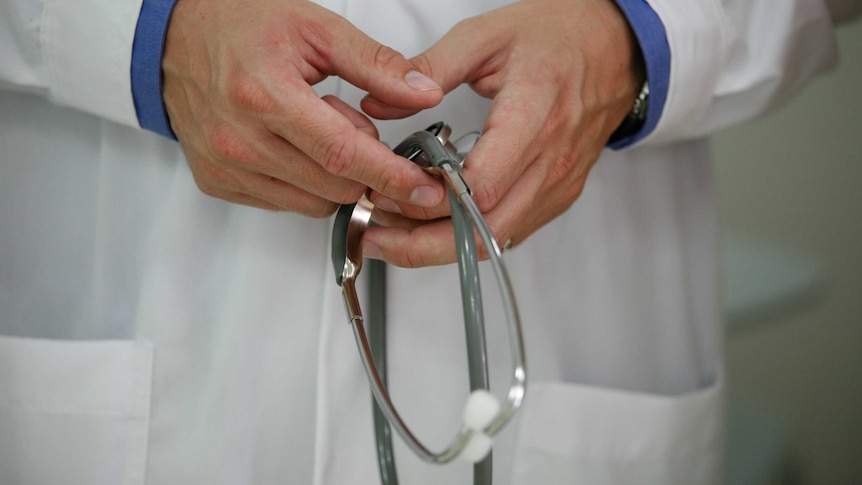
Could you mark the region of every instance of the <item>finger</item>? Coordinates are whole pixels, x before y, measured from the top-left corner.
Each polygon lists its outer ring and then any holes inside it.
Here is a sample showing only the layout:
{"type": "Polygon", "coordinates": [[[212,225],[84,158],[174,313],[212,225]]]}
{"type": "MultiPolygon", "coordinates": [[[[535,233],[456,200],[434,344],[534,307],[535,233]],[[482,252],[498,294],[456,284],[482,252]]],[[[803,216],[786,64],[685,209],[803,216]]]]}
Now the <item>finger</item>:
{"type": "MultiPolygon", "coordinates": [[[[410,63],[420,72],[431,78],[440,85],[444,93],[448,93],[464,83],[470,83],[492,74],[503,66],[498,54],[505,44],[497,41],[505,32],[497,26],[494,21],[486,21],[480,18],[474,18],[459,23],[431,47],[421,54],[411,59],[410,63]]],[[[392,103],[387,99],[371,91],[368,96],[362,100],[361,107],[368,115],[378,119],[401,119],[416,113],[418,109],[392,103]]]]}
{"type": "Polygon", "coordinates": [[[370,218],[375,225],[386,227],[392,227],[411,230],[428,223],[428,221],[409,218],[397,213],[388,212],[375,207],[370,218]]]}
{"type": "Polygon", "coordinates": [[[328,30],[306,38],[309,43],[323,55],[325,69],[391,105],[419,109],[431,107],[439,103],[442,99],[443,93],[438,84],[420,72],[400,53],[375,41],[345,20],[338,18],[333,20],[328,30]]]}
{"type": "MultiPolygon", "coordinates": [[[[533,164],[517,181],[504,198],[492,211],[488,212],[484,216],[500,249],[522,243],[529,235],[555,217],[561,212],[552,202],[556,200],[549,197],[545,192],[545,178],[541,165],[533,164]]],[[[489,249],[477,242],[477,249],[480,259],[487,259],[489,255],[489,249]]]]}
{"type": "Polygon", "coordinates": [[[235,189],[238,184],[238,174],[245,172],[274,178],[331,201],[341,203],[353,203],[366,191],[366,186],[350,179],[332,175],[312,160],[304,153],[274,133],[239,123],[222,123],[216,128],[208,130],[207,143],[196,150],[207,155],[189,157],[196,160],[201,177],[209,178],[213,185],[223,188],[235,189]]]}
{"type": "Polygon", "coordinates": [[[321,218],[330,216],[336,211],[339,204],[315,195],[285,182],[264,175],[251,173],[242,173],[239,177],[242,192],[250,196],[264,201],[286,210],[299,213],[310,217],[321,218]]]}
{"type": "MultiPolygon", "coordinates": [[[[327,172],[303,153],[279,137],[273,136],[264,143],[268,154],[271,158],[282,161],[270,170],[264,170],[260,172],[287,181],[300,188],[331,201],[343,204],[355,202],[367,190],[365,186],[349,179],[332,175],[327,172]],[[290,173],[279,169],[290,169],[290,173]]],[[[321,99],[349,120],[356,129],[376,139],[380,138],[377,129],[369,119],[335,96],[327,95],[321,99]]]]}
{"type": "Polygon", "coordinates": [[[511,34],[494,20],[493,13],[468,19],[458,23],[432,46],[409,61],[417,70],[434,79],[441,87],[446,94],[461,85],[487,76],[503,66],[503,60],[497,56],[507,44],[504,39],[511,34]]]}
{"type": "MultiPolygon", "coordinates": [[[[420,267],[453,263],[456,259],[454,233],[450,219],[444,219],[422,224],[397,215],[385,214],[385,222],[395,227],[376,227],[367,229],[363,242],[366,253],[369,257],[384,260],[401,267],[420,267]]],[[[497,244],[501,249],[506,245],[519,244],[537,229],[558,215],[570,205],[572,198],[565,204],[560,204],[558,197],[562,193],[569,194],[568,190],[563,187],[562,192],[555,190],[549,198],[543,195],[545,178],[542,165],[532,165],[497,207],[483,216],[497,244]]],[[[476,233],[476,245],[478,258],[485,261],[489,256],[489,250],[476,233]]],[[[583,187],[582,180],[578,186],[583,187]]]]}
{"type": "MultiPolygon", "coordinates": [[[[450,217],[430,222],[421,223],[395,220],[396,226],[382,227],[378,226],[367,229],[363,239],[363,254],[373,259],[381,259],[397,266],[412,268],[449,264],[456,261],[454,230],[450,217]]],[[[491,222],[507,222],[513,224],[519,219],[513,217],[522,213],[512,213],[513,219],[503,217],[487,219],[499,247],[503,246],[503,241],[511,238],[501,236],[511,232],[507,225],[504,229],[495,229],[491,222]]],[[[479,260],[487,260],[489,253],[478,234],[474,234],[477,253],[479,260]]]]}
{"type": "MultiPolygon", "coordinates": [[[[552,157],[530,165],[494,209],[484,215],[501,249],[507,245],[511,247],[520,244],[532,234],[567,210],[582,193],[591,164],[584,164],[583,169],[565,170],[554,166],[552,157]],[[565,172],[565,176],[559,179],[548,176],[551,171],[565,172]]],[[[479,250],[480,258],[484,259],[488,255],[483,245],[479,250]]],[[[598,157],[598,152],[584,157],[593,160],[598,157]]]]}
{"type": "Polygon", "coordinates": [[[496,206],[528,166],[541,156],[553,156],[552,140],[547,140],[546,127],[546,115],[552,113],[554,102],[549,96],[533,90],[530,86],[519,86],[515,83],[507,86],[494,100],[481,136],[466,158],[462,175],[470,187],[477,206],[485,213],[496,206]]]}
{"type": "Polygon", "coordinates": [[[362,99],[360,103],[361,109],[367,114],[377,119],[384,119],[388,120],[397,119],[403,119],[413,115],[420,111],[419,109],[410,109],[392,106],[380,100],[369,94],[362,99]]]}
{"type": "Polygon", "coordinates": [[[297,86],[302,92],[292,91],[290,105],[284,108],[293,114],[289,123],[282,119],[271,119],[266,122],[267,128],[285,138],[331,174],[357,181],[395,200],[412,203],[421,206],[435,206],[443,197],[443,187],[438,181],[407,160],[394,154],[387,147],[371,136],[357,129],[352,122],[325,101],[320,99],[309,86],[297,86]]]}
{"type": "Polygon", "coordinates": [[[455,261],[454,230],[450,220],[446,219],[427,223],[411,229],[396,227],[371,227],[367,229],[363,238],[363,254],[374,259],[381,259],[400,267],[417,268],[451,263],[455,261]]]}
{"type": "Polygon", "coordinates": [[[449,198],[445,197],[439,205],[432,207],[421,207],[410,204],[400,204],[395,201],[376,192],[372,191],[368,198],[378,207],[384,211],[405,216],[410,219],[425,221],[446,217],[451,214],[449,206],[449,198]]]}
{"type": "Polygon", "coordinates": [[[247,205],[275,210],[285,210],[302,214],[307,216],[320,218],[329,216],[337,209],[338,204],[317,196],[280,180],[262,174],[249,172],[231,167],[219,167],[214,164],[197,160],[190,161],[189,165],[198,188],[204,193],[210,196],[247,205]]]}
{"type": "Polygon", "coordinates": [[[379,133],[377,129],[371,121],[361,113],[357,111],[340,99],[331,95],[326,95],[321,98],[334,109],[340,113],[352,123],[356,129],[374,138],[379,140],[379,133]]]}
{"type": "Polygon", "coordinates": [[[256,172],[277,179],[322,198],[340,204],[352,203],[359,199],[368,189],[365,185],[350,179],[331,174],[301,151],[280,137],[270,134],[267,138],[261,140],[258,146],[262,149],[262,156],[268,161],[256,172]]]}
{"type": "Polygon", "coordinates": [[[282,211],[285,209],[245,194],[226,191],[216,193],[204,193],[207,195],[228,202],[271,211],[282,211]]]}

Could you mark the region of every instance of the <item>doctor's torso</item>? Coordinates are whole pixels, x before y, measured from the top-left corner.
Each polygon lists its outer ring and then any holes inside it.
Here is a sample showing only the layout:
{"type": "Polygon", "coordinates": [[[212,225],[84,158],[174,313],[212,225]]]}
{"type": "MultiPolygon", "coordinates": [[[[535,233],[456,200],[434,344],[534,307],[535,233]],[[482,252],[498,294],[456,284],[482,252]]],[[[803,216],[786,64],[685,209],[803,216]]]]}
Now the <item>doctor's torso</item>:
{"type": "MultiPolygon", "coordinates": [[[[377,483],[369,393],[331,270],[328,247],[330,221],[236,206],[199,193],[176,142],[55,105],[31,94],[0,92],[0,483],[118,484],[377,483]]],[[[523,314],[530,378],[527,414],[502,437],[496,457],[499,483],[571,483],[566,477],[607,477],[607,460],[584,461],[582,450],[614,450],[620,442],[637,449],[612,424],[589,431],[578,419],[594,420],[596,410],[628,405],[645,414],[626,426],[673,450],[686,448],[649,418],[686,405],[694,417],[715,416],[717,333],[710,265],[713,250],[712,183],[704,145],[693,143],[602,156],[576,206],[507,255],[523,314]],[[706,270],[692,283],[700,263],[706,270]]],[[[451,266],[392,271],[389,297],[392,394],[408,420],[429,442],[443,446],[457,428],[467,387],[460,300],[451,266]]],[[[497,6],[499,2],[390,2],[321,1],[381,42],[414,56],[461,19],[497,6]]],[[[391,144],[437,120],[445,120],[459,133],[481,128],[490,103],[462,86],[439,107],[411,119],[381,124],[381,138],[391,144]]],[[[469,483],[469,465],[441,467],[421,464],[401,446],[396,453],[405,483],[469,483]]],[[[490,296],[487,310],[492,386],[506,388],[507,342],[499,307],[490,296]]],[[[631,469],[660,483],[684,474],[688,459],[681,454],[672,470],[655,470],[642,463],[631,469]]],[[[357,106],[362,92],[331,78],[317,88],[357,106]]],[[[703,447],[718,446],[718,431],[692,418],[703,447]]],[[[696,466],[710,471],[719,465],[707,461],[696,466]]]]}

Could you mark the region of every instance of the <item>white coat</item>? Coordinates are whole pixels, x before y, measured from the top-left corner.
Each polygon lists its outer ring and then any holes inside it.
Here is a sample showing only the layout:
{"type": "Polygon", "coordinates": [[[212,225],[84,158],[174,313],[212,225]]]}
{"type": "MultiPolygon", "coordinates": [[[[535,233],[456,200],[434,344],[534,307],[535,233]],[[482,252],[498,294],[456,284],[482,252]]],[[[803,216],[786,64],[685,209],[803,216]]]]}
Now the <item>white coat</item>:
{"type": "MultiPolygon", "coordinates": [[[[127,76],[139,0],[1,0],[0,7],[0,481],[3,485],[234,484],[378,484],[370,417],[370,396],[328,258],[329,221],[235,206],[199,193],[176,143],[138,129],[127,76]]],[[[717,231],[708,145],[701,137],[723,126],[757,115],[794,92],[833,59],[832,26],[824,6],[817,0],[649,0],[666,27],[672,55],[670,88],[663,116],[654,134],[635,148],[603,154],[576,205],[507,255],[525,326],[530,381],[525,409],[494,448],[499,484],[717,484],[722,480],[722,330],[716,254],[717,231]]],[[[459,301],[452,267],[393,271],[390,295],[390,385],[397,404],[421,437],[441,447],[456,430],[467,387],[459,301]]],[[[500,0],[381,0],[375,1],[322,2],[380,41],[410,55],[420,52],[460,19],[499,6],[500,0]]],[[[482,127],[488,103],[464,88],[450,95],[442,106],[409,120],[381,124],[382,139],[392,143],[436,120],[446,120],[458,133],[482,127]]],[[[440,467],[420,463],[401,446],[397,451],[403,484],[469,483],[470,467],[463,463],[440,467]]],[[[506,389],[508,363],[501,315],[489,297],[488,319],[493,387],[506,389]]],[[[338,80],[327,80],[319,91],[336,93],[355,106],[361,94],[338,80]]]]}

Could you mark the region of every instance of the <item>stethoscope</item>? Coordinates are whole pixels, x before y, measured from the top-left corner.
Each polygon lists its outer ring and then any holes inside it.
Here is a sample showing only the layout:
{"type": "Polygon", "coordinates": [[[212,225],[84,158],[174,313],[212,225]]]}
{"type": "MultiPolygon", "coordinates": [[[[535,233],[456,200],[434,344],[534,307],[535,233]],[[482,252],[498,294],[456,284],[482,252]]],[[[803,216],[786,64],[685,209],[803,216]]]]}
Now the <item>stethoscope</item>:
{"type": "Polygon", "coordinates": [[[466,154],[479,135],[475,132],[453,142],[449,140],[451,129],[442,122],[406,137],[393,151],[445,180],[449,197],[455,236],[468,354],[468,368],[471,393],[465,404],[462,426],[448,446],[439,452],[432,451],[419,440],[402,419],[392,402],[386,384],[385,264],[376,260],[369,260],[369,309],[367,331],[356,288],[357,278],[363,266],[362,237],[371,220],[374,205],[365,194],[357,203],[342,206],[336,215],[332,235],[332,257],[337,282],[342,288],[346,310],[373,395],[373,414],[378,462],[382,483],[388,485],[398,483],[392,444],[391,425],[414,453],[427,462],[442,464],[459,457],[474,463],[474,484],[491,484],[491,455],[492,439],[513,417],[523,402],[526,388],[526,372],[523,337],[515,298],[499,245],[472,198],[469,188],[460,174],[466,154]],[[482,303],[474,227],[487,251],[499,287],[506,316],[512,366],[512,378],[506,398],[502,403],[488,391],[489,382],[482,303]]]}

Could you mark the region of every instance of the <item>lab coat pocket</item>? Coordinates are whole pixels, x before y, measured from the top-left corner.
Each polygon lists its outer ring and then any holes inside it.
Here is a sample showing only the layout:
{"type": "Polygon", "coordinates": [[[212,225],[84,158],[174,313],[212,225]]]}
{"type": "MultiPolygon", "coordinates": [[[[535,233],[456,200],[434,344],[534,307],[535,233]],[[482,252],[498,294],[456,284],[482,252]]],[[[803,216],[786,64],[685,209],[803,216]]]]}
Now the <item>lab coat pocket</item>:
{"type": "Polygon", "coordinates": [[[34,485],[39,484],[92,485],[143,484],[145,472],[149,423],[153,349],[151,343],[139,341],[69,341],[0,337],[0,482],[4,485],[34,485]]]}
{"type": "Polygon", "coordinates": [[[585,484],[590,485],[684,485],[717,484],[721,482],[723,466],[723,384],[720,378],[716,383],[695,392],[679,396],[663,396],[599,388],[559,382],[535,382],[529,389],[519,432],[515,464],[515,483],[521,485],[585,484]]]}

